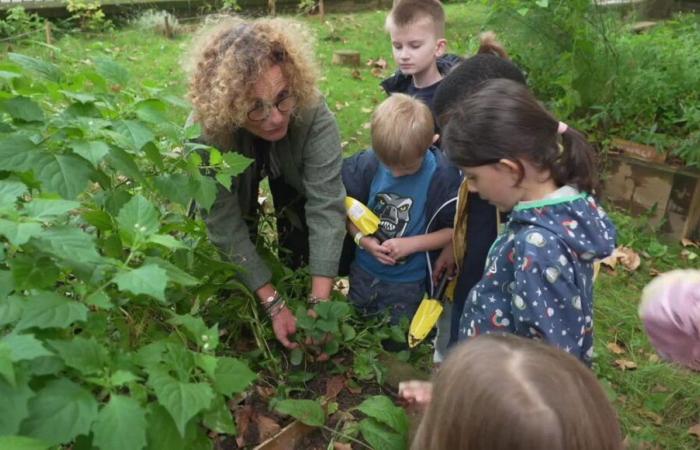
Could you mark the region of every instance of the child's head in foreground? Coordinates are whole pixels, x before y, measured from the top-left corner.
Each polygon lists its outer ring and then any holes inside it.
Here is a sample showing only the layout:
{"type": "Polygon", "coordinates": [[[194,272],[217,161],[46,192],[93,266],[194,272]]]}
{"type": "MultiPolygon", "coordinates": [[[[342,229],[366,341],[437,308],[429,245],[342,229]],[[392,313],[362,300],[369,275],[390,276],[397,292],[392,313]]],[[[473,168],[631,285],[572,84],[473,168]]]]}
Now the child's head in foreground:
{"type": "Polygon", "coordinates": [[[687,270],[675,270],[661,275],[656,278],[644,288],[640,308],[640,314],[650,341],[662,357],[669,360],[685,366],[693,370],[700,371],[700,270],[685,269],[687,270]]]}
{"type": "Polygon", "coordinates": [[[616,414],[593,373],[574,357],[551,345],[510,335],[483,335],[472,339],[454,349],[443,364],[435,377],[431,401],[418,429],[412,448],[416,450],[443,450],[447,449],[494,450],[544,449],[553,450],[609,450],[622,448],[622,440],[616,414]]]}
{"type": "Polygon", "coordinates": [[[436,59],[444,54],[446,44],[445,35],[445,14],[441,3],[436,0],[400,0],[395,2],[393,7],[386,20],[385,27],[391,36],[394,58],[402,73],[406,75],[419,76],[437,64],[436,59]]]}
{"type": "Polygon", "coordinates": [[[427,149],[432,145],[436,137],[434,133],[434,122],[431,110],[420,100],[404,94],[395,93],[378,105],[373,114],[371,125],[371,134],[372,146],[379,160],[388,167],[395,177],[414,174],[420,169],[427,149]]]}

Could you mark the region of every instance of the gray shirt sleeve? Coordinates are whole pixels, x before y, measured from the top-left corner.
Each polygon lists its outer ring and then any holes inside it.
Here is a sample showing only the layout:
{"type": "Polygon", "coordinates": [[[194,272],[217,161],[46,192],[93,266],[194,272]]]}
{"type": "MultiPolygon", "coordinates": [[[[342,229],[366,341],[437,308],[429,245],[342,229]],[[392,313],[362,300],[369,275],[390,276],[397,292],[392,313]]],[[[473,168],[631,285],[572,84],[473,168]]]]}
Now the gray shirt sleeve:
{"type": "Polygon", "coordinates": [[[307,136],[307,140],[303,153],[303,183],[306,195],[305,211],[307,224],[309,228],[309,245],[310,249],[309,270],[311,275],[332,277],[336,276],[345,232],[345,222],[344,199],[346,195],[341,176],[342,152],[338,127],[334,116],[324,102],[318,108],[307,136]]]}

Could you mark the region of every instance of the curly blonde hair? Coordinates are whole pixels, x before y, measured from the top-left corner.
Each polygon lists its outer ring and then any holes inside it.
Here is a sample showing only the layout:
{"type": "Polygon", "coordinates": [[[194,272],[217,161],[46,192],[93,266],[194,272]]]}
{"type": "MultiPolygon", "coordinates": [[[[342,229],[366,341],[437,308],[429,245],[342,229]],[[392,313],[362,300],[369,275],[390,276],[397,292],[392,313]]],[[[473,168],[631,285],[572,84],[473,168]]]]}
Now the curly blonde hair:
{"type": "Polygon", "coordinates": [[[215,26],[202,31],[192,44],[186,66],[190,78],[188,96],[194,108],[194,120],[202,126],[204,137],[213,144],[222,147],[229,144],[234,131],[244,124],[247,112],[254,107],[253,86],[263,73],[274,65],[279,65],[289,85],[290,92],[297,97],[297,110],[314,106],[318,103],[320,95],[316,86],[319,72],[313,54],[313,38],[308,28],[296,21],[284,18],[263,18],[248,20],[237,17],[227,17],[215,26]]]}

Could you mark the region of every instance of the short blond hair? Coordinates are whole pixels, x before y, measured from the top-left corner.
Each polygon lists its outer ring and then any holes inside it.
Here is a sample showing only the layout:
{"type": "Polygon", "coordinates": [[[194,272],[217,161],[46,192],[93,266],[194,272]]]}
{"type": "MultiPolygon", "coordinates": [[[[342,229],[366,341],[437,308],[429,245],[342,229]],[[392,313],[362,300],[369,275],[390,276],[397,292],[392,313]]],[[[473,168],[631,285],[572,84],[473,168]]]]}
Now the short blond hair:
{"type": "Polygon", "coordinates": [[[426,19],[430,20],[434,28],[435,36],[439,39],[445,38],[445,14],[441,2],[437,0],[395,0],[392,9],[386,19],[384,27],[388,30],[391,25],[398,27],[403,27],[411,25],[421,20],[426,19]]]}
{"type": "Polygon", "coordinates": [[[432,113],[426,104],[417,99],[405,94],[395,93],[381,103],[375,110],[372,117],[371,128],[372,147],[380,160],[387,166],[407,166],[420,157],[424,156],[426,150],[432,145],[435,130],[432,113]]]}

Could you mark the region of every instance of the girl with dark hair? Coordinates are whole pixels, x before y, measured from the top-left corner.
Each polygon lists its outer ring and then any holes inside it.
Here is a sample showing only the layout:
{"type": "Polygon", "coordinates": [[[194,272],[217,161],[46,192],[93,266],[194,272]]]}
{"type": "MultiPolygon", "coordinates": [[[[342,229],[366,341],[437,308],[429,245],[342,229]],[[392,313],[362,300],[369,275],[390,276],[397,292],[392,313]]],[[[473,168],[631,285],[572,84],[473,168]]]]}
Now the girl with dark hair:
{"type": "Polygon", "coordinates": [[[453,109],[449,123],[444,129],[444,147],[450,159],[463,170],[470,190],[502,211],[510,213],[509,221],[490,249],[482,279],[469,291],[460,322],[460,340],[485,333],[504,332],[546,341],[570,353],[590,366],[593,347],[593,262],[610,254],[615,247],[615,227],[590,194],[594,193],[594,152],[582,134],[556,119],[540,105],[524,85],[510,80],[490,80],[453,109]]]}

